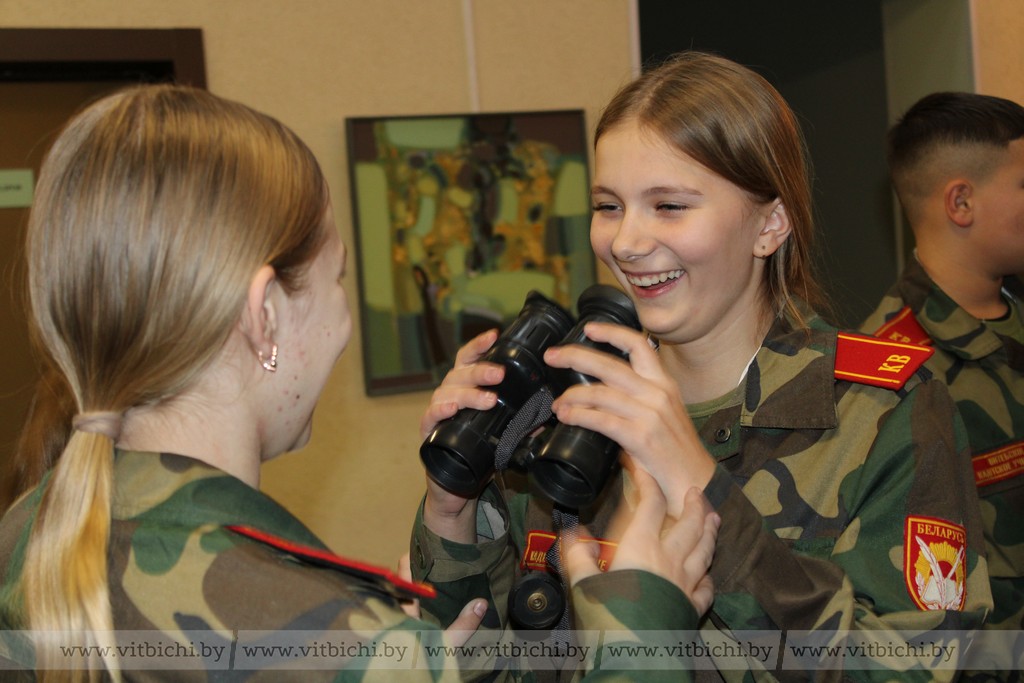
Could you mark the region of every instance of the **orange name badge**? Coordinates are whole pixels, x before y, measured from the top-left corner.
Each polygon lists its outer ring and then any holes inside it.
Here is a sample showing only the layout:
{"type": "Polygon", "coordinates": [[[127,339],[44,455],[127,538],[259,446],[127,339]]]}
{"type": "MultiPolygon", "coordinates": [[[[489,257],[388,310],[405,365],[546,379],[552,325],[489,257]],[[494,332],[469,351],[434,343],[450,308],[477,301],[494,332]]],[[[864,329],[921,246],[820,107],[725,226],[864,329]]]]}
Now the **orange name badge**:
{"type": "MultiPolygon", "coordinates": [[[[544,531],[533,530],[527,533],[526,546],[520,565],[521,569],[538,570],[547,570],[547,554],[558,537],[553,533],[544,531]]],[[[600,549],[597,563],[600,571],[606,571],[612,560],[617,543],[610,541],[589,537],[580,537],[579,542],[599,543],[600,549]]]]}
{"type": "Polygon", "coordinates": [[[981,487],[1012,478],[1024,473],[1024,442],[1018,442],[972,457],[972,463],[976,486],[981,487]]]}
{"type": "Polygon", "coordinates": [[[907,516],[905,526],[904,547],[905,551],[904,572],[907,588],[915,604],[922,610],[961,610],[966,600],[966,535],[964,527],[938,518],[917,516],[907,516]]]}
{"type": "Polygon", "coordinates": [[[891,319],[874,332],[875,337],[901,343],[924,346],[929,346],[933,343],[931,338],[918,322],[909,306],[905,306],[891,319]]]}
{"type": "Polygon", "coordinates": [[[892,389],[899,389],[934,352],[934,348],[894,342],[863,335],[847,333],[838,333],[835,367],[835,376],[840,379],[892,389]]]}

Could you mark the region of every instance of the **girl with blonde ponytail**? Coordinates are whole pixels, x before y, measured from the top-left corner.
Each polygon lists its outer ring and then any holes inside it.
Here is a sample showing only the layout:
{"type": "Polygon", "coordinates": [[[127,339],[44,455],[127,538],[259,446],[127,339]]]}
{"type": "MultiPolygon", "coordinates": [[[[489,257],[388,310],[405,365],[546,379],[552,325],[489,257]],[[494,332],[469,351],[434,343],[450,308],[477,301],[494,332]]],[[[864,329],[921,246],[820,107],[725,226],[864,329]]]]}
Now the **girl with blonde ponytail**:
{"type": "MultiPolygon", "coordinates": [[[[56,465],[39,491],[37,518],[25,547],[20,592],[26,623],[36,633],[53,633],[55,641],[78,642],[72,634],[90,634],[96,645],[113,645],[107,559],[115,453],[128,410],[136,409],[144,426],[147,415],[184,394],[229,338],[250,276],[263,264],[278,264],[274,279],[289,293],[299,290],[301,272],[329,239],[324,218],[327,202],[324,180],[310,152],[284,127],[243,107],[194,91],[167,87],[130,90],[99,102],[72,121],[51,149],[40,177],[28,233],[29,283],[33,317],[39,339],[69,383],[78,409],[69,439],[56,465]],[[253,194],[267,198],[263,205],[250,201],[253,194]]],[[[56,667],[54,648],[38,648],[40,669],[56,667]]],[[[118,680],[114,656],[100,657],[118,680]]],[[[47,680],[65,678],[54,671],[42,677],[47,680]]]]}
{"type": "MultiPolygon", "coordinates": [[[[335,226],[324,176],[309,149],[280,122],[246,107],[191,88],[164,85],[129,88],[96,102],[71,120],[54,143],[40,170],[26,244],[34,332],[59,395],[36,411],[23,441],[26,479],[56,464],[0,518],[0,675],[20,672],[29,681],[211,680],[245,669],[244,680],[283,680],[273,661],[244,657],[247,642],[313,645],[304,637],[387,641],[417,662],[417,668],[397,671],[357,657],[288,661],[289,674],[302,681],[336,680],[337,670],[350,669],[359,680],[458,680],[456,661],[444,655],[426,655],[422,643],[438,625],[415,620],[411,599],[435,594],[431,587],[335,556],[300,520],[258,490],[261,462],[305,445],[310,437],[314,407],[353,329],[344,286],[347,253],[335,226]]],[[[636,541],[619,553],[634,571],[618,579],[641,584],[634,623],[596,608],[595,628],[669,629],[678,620],[650,619],[652,601],[702,585],[715,532],[699,509],[674,525],[680,538],[659,539],[663,516],[654,513],[634,523],[636,541]]],[[[461,644],[495,605],[477,597],[450,624],[450,642],[461,644]]],[[[580,577],[581,590],[607,591],[608,575],[580,577]]],[[[495,571],[511,572],[512,554],[500,552],[495,571]]]]}

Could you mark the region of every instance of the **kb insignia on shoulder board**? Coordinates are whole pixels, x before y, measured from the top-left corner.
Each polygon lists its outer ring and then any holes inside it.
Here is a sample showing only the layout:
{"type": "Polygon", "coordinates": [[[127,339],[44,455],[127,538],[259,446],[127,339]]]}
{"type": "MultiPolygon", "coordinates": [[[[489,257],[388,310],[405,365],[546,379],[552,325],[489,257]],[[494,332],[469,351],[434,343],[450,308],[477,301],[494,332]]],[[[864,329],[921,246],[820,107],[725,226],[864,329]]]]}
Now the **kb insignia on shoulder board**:
{"type": "Polygon", "coordinates": [[[918,322],[909,306],[905,306],[877,330],[873,333],[875,337],[896,342],[922,346],[929,346],[933,343],[931,338],[918,322]]]}
{"type": "Polygon", "coordinates": [[[893,342],[869,336],[844,332],[838,333],[835,366],[835,378],[897,390],[903,387],[906,382],[929,357],[934,353],[934,349],[930,347],[893,342]]]}

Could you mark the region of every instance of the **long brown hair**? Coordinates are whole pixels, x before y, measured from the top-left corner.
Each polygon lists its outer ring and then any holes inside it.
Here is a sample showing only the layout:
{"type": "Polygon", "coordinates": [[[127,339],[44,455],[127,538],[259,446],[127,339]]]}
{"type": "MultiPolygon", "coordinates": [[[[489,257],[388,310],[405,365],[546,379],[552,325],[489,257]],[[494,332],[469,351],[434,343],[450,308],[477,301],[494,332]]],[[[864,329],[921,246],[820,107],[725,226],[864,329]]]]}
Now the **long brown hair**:
{"type": "MultiPolygon", "coordinates": [[[[186,389],[223,346],[237,322],[253,275],[263,264],[272,264],[285,291],[300,290],[305,269],[325,241],[323,217],[327,205],[326,184],[312,153],[290,130],[271,118],[200,90],[173,86],[148,86],[129,89],[97,101],[70,121],[50,150],[41,169],[28,229],[29,293],[36,334],[73,394],[76,412],[120,415],[135,406],[158,404],[186,389]]],[[[47,482],[26,551],[21,586],[26,621],[33,632],[58,632],[104,644],[114,626],[106,578],[115,435],[73,430],[47,482]]],[[[78,679],[83,673],[50,671],[57,654],[43,644],[37,651],[42,679],[78,679]]]]}
{"type": "Polygon", "coordinates": [[[826,306],[825,297],[813,274],[811,251],[814,234],[809,165],[801,129],[793,111],[774,87],[754,71],[722,57],[693,50],[677,54],[623,87],[604,109],[595,132],[595,143],[605,133],[626,120],[637,122],[701,164],[750,194],[759,204],[779,199],[785,207],[793,229],[790,238],[767,260],[765,294],[775,313],[787,311],[798,324],[806,323],[794,296],[818,308],[826,306]]]}

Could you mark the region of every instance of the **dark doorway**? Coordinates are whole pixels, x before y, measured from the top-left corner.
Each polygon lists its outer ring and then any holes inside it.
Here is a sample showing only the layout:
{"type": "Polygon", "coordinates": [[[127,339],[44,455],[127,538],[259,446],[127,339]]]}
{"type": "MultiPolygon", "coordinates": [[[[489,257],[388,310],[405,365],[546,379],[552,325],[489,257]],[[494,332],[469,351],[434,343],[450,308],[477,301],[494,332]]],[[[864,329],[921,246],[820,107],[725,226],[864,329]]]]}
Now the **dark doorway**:
{"type": "MultiPolygon", "coordinates": [[[[205,88],[206,82],[201,30],[195,29],[0,29],[0,129],[4,138],[0,150],[0,172],[35,179],[43,156],[64,122],[83,105],[114,90],[130,84],[154,82],[179,82],[205,88]]],[[[14,448],[39,381],[40,361],[29,342],[23,246],[29,208],[26,201],[0,209],[0,281],[0,348],[4,354],[3,371],[0,375],[0,513],[19,481],[12,466],[14,448]]]]}
{"type": "Polygon", "coordinates": [[[875,306],[896,277],[897,261],[892,201],[885,164],[883,142],[888,123],[881,2],[874,0],[844,3],[797,0],[782,2],[749,2],[745,0],[691,0],[669,3],[652,0],[639,0],[641,56],[645,63],[655,63],[673,52],[690,48],[715,52],[757,70],[781,92],[801,119],[813,165],[819,274],[835,308],[834,323],[856,326],[875,306]]]}

